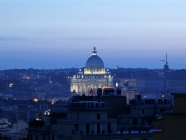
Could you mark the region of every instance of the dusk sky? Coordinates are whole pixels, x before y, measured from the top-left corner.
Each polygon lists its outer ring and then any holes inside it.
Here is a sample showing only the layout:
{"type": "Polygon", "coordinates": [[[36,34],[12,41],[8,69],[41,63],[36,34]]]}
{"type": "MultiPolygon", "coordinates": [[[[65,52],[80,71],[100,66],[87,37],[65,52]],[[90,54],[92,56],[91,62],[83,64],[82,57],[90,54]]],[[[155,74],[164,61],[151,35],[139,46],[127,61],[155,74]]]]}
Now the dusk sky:
{"type": "Polygon", "coordinates": [[[84,67],[87,59],[91,56],[91,53],[94,46],[97,48],[98,54],[104,62],[106,68],[114,68],[117,66],[127,68],[163,68],[163,62],[159,60],[165,59],[165,54],[168,53],[168,60],[170,69],[186,69],[186,0],[10,0],[0,0],[0,69],[27,68],[52,69],[59,68],[84,67]]]}

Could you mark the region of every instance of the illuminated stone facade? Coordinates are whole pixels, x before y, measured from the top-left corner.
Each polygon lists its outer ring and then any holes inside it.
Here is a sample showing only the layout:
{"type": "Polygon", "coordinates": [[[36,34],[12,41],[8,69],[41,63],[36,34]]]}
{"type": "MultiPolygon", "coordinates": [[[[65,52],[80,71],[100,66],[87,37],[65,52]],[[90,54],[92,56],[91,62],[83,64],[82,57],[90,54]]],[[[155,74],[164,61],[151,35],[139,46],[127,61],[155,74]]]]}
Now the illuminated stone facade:
{"type": "Polygon", "coordinates": [[[78,74],[71,77],[70,82],[70,86],[71,92],[75,92],[80,95],[84,94],[87,95],[94,95],[98,87],[99,88],[108,87],[112,87],[113,85],[113,78],[111,75],[111,74],[108,69],[104,68],[104,64],[102,60],[97,54],[96,48],[94,46],[94,49],[92,53],[92,55],[87,61],[85,67],[79,70],[78,74]]]}

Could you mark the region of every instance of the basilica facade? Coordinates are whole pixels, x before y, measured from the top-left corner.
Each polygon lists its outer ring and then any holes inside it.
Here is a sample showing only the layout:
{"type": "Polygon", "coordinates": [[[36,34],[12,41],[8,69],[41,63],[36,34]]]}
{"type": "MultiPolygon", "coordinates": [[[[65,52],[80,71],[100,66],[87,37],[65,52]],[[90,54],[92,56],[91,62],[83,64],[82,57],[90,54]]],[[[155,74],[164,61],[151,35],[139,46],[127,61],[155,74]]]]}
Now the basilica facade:
{"type": "Polygon", "coordinates": [[[75,92],[80,95],[84,94],[87,95],[94,95],[96,92],[97,88],[113,87],[113,77],[109,71],[109,69],[104,68],[104,64],[102,60],[97,54],[97,53],[95,46],[92,52],[92,56],[86,61],[86,64],[84,68],[78,70],[80,71],[70,79],[70,88],[71,92],[75,92]]]}

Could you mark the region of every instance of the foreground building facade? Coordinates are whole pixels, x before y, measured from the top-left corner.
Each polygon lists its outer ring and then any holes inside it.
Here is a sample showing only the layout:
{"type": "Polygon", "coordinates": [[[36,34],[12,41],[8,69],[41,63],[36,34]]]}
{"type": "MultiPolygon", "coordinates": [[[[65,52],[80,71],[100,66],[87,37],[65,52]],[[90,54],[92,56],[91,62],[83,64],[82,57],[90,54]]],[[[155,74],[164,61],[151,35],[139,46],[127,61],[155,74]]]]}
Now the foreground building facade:
{"type": "Polygon", "coordinates": [[[185,140],[186,138],[185,131],[186,133],[186,93],[176,93],[172,94],[174,97],[174,110],[172,111],[168,111],[164,113],[163,118],[155,122],[154,125],[155,132],[154,133],[154,140],[185,140]]]}
{"type": "MultiPolygon", "coordinates": [[[[54,113],[51,109],[51,113],[47,116],[44,116],[51,119],[56,117],[55,122],[50,121],[50,125],[46,119],[45,117],[45,122],[42,126],[40,125],[31,126],[27,129],[28,131],[28,139],[31,140],[41,140],[39,139],[48,140],[75,140],[73,139],[80,140],[104,140],[102,139],[111,140],[153,140],[153,133],[149,131],[139,130],[118,130],[117,120],[112,118],[108,118],[108,112],[110,108],[111,103],[101,101],[99,96],[98,100],[90,101],[80,101],[69,103],[65,115],[61,112],[61,116],[56,116],[59,112],[55,115],[52,113],[54,113]]],[[[38,119],[38,123],[41,124],[39,121],[38,119]]]]}

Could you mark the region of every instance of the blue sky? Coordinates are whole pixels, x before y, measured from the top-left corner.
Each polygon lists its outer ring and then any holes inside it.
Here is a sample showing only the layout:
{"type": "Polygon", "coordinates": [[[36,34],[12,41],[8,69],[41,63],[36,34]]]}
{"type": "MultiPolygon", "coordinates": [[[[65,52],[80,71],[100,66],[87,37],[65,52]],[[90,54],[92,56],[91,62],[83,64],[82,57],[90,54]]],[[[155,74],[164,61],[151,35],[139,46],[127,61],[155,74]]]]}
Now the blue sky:
{"type": "Polygon", "coordinates": [[[116,66],[128,68],[162,68],[164,63],[159,60],[164,59],[167,52],[170,69],[179,69],[186,68],[186,10],[186,0],[157,0],[155,1],[143,0],[77,0],[18,0],[6,1],[8,0],[0,0],[0,69],[19,68],[34,68],[45,69],[52,68],[83,67],[88,59],[91,55],[92,48],[96,46],[99,55],[103,60],[106,67],[115,68],[116,66]]]}

